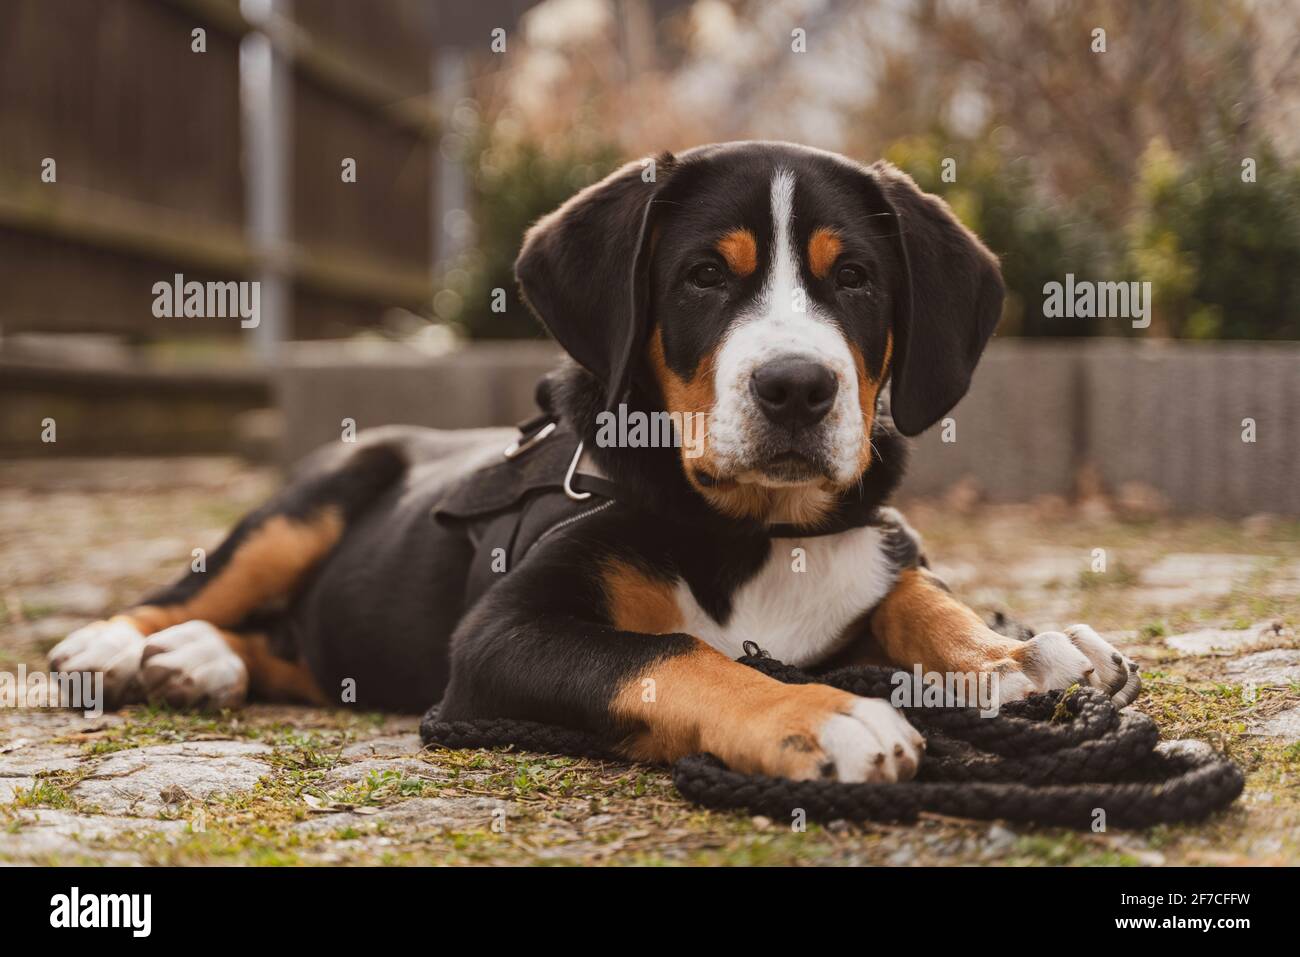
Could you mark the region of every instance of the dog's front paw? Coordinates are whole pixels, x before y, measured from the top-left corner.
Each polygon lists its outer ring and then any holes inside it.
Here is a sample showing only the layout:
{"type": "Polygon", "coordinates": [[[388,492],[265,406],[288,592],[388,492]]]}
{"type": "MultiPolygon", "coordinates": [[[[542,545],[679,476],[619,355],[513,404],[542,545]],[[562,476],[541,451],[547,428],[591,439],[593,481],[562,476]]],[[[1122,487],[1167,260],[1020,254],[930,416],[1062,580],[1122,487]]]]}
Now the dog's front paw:
{"type": "Polygon", "coordinates": [[[733,770],[803,780],[882,783],[910,780],[917,772],[925,741],[900,713],[883,700],[862,698],[821,685],[785,685],[757,720],[736,735],[729,734],[727,744],[715,750],[733,770]]]}
{"type": "Polygon", "coordinates": [[[999,697],[1002,702],[1017,700],[1033,694],[1070,687],[1076,684],[1105,691],[1119,707],[1126,706],[1136,698],[1141,686],[1137,664],[1121,654],[1087,625],[1071,625],[1062,632],[1045,632],[1032,637],[1011,654],[1012,663],[999,670],[999,697]]]}
{"type": "Polygon", "coordinates": [[[154,633],[145,643],[142,654],[141,680],[146,697],[152,701],[160,701],[177,708],[233,708],[242,705],[248,696],[249,674],[244,661],[230,648],[216,627],[205,621],[192,620],[154,633]]]}
{"type": "Polygon", "coordinates": [[[831,717],[822,726],[819,739],[826,762],[819,769],[821,776],[848,782],[893,782],[910,780],[916,774],[925,745],[924,737],[896,710],[884,700],[856,698],[849,712],[831,717]]]}
{"type": "Polygon", "coordinates": [[[52,672],[67,674],[78,673],[102,673],[105,707],[114,708],[140,700],[141,694],[139,675],[145,638],[130,620],[121,617],[89,624],[71,633],[48,653],[52,672]]]}

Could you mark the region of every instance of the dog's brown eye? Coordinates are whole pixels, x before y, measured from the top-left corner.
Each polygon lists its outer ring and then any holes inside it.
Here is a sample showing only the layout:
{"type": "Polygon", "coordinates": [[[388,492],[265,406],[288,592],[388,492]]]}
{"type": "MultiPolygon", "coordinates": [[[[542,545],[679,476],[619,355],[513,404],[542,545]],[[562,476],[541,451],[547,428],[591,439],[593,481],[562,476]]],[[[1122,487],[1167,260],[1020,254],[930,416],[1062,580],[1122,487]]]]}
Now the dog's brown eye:
{"type": "Polygon", "coordinates": [[[836,279],[837,285],[843,288],[854,289],[861,288],[866,282],[866,274],[860,267],[850,265],[840,266],[836,273],[836,279]]]}
{"type": "Polygon", "coordinates": [[[715,263],[702,263],[692,268],[689,277],[690,281],[695,285],[702,288],[711,288],[722,284],[724,277],[722,271],[715,263]]]}

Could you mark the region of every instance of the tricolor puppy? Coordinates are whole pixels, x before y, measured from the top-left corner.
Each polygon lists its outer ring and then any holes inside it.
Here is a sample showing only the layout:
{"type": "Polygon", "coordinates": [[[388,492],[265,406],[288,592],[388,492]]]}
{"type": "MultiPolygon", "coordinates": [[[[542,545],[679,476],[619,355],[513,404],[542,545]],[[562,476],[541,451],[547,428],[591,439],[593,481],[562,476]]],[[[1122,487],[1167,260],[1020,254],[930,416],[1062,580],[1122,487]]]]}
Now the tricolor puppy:
{"type": "Polygon", "coordinates": [[[132,610],[72,634],[50,655],[57,670],[102,670],[117,701],[159,698],[178,706],[235,706],[249,698],[339,704],[418,712],[440,698],[446,719],[511,715],[601,732],[629,758],[663,762],[706,749],[740,771],[847,781],[895,781],[916,773],[922,739],[891,705],[822,686],[781,684],[733,661],[747,640],[804,669],[871,660],[943,673],[995,673],[1002,701],[1082,681],[1129,700],[1136,690],[1136,668],[1085,625],[1021,640],[993,632],[928,571],[915,534],[886,503],[902,471],[903,439],[934,424],[960,400],[999,317],[1003,292],[997,261],[942,203],[887,164],[865,167],[830,153],[779,143],[732,143],[631,164],[584,191],[529,230],[516,267],[526,301],[574,360],[550,378],[548,398],[561,426],[517,438],[511,430],[382,429],[314,456],[279,496],[244,519],[206,564],[132,610]],[[597,440],[602,414],[622,405],[624,413],[668,413],[703,425],[698,444],[614,446],[597,440]],[[558,453],[565,490],[493,498],[496,488],[558,453]],[[573,478],[591,473],[613,493],[579,492],[573,478]],[[485,548],[505,528],[506,548],[485,548]],[[474,585],[490,560],[494,577],[474,585]]]}

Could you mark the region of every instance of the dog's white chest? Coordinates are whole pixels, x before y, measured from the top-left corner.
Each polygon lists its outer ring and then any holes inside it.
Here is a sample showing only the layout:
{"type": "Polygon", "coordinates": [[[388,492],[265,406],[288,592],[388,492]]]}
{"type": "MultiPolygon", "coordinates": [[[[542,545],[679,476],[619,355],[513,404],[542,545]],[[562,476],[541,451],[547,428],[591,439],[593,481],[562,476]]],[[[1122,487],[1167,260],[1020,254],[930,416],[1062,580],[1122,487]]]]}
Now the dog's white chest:
{"type": "Polygon", "coordinates": [[[742,655],[744,641],[753,641],[774,657],[793,665],[808,665],[823,659],[850,624],[880,601],[892,586],[897,573],[885,555],[881,528],[870,526],[821,537],[773,540],[771,554],[759,573],[739,588],[732,596],[732,612],[725,624],[719,623],[699,605],[687,584],[679,581],[675,595],[683,618],[683,631],[699,638],[732,658],[742,655]]]}

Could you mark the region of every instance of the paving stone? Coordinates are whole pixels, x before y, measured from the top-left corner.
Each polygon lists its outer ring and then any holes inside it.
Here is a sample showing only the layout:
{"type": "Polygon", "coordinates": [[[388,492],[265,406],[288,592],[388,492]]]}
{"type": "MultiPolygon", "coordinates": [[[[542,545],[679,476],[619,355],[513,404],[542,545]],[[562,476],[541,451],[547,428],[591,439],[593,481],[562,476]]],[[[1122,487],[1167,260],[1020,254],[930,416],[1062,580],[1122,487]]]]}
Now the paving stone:
{"type": "Polygon", "coordinates": [[[16,635],[21,640],[33,643],[45,652],[73,632],[94,620],[95,616],[59,614],[52,614],[38,619],[14,630],[16,635]]]}
{"type": "Polygon", "coordinates": [[[430,830],[451,828],[465,830],[490,830],[496,816],[504,811],[508,828],[509,802],[483,797],[430,797],[412,799],[380,807],[373,813],[358,813],[351,811],[318,814],[296,825],[294,829],[311,833],[332,831],[349,826],[361,830],[382,822],[387,833],[390,829],[405,830],[430,830]]]}
{"type": "Polygon", "coordinates": [[[74,787],[71,792],[77,799],[111,813],[155,814],[168,803],[163,796],[164,789],[179,787],[197,800],[221,794],[227,795],[251,789],[270,769],[258,756],[271,753],[271,748],[261,743],[237,741],[200,741],[185,744],[165,745],[115,752],[97,765],[94,774],[74,787]]]}
{"type": "Polygon", "coordinates": [[[1248,730],[1253,734],[1272,737],[1280,737],[1292,742],[1300,741],[1300,705],[1274,715],[1270,718],[1252,724],[1248,730]]]}
{"type": "Polygon", "coordinates": [[[1300,681],[1300,650],[1292,649],[1276,649],[1255,653],[1229,661],[1224,669],[1240,683],[1251,681],[1259,685],[1274,685],[1300,681]]]}
{"type": "Polygon", "coordinates": [[[1204,629],[1165,638],[1166,645],[1185,654],[1197,656],[1236,653],[1272,647],[1294,639],[1294,631],[1279,621],[1263,621],[1253,624],[1245,629],[1204,629]]]}
{"type": "Polygon", "coordinates": [[[351,744],[345,747],[339,755],[344,759],[417,754],[422,750],[423,746],[418,734],[413,732],[408,734],[387,735],[351,744]]]}
{"type": "Polygon", "coordinates": [[[46,741],[57,737],[104,730],[121,724],[126,720],[122,715],[107,713],[94,718],[87,718],[81,712],[68,709],[35,708],[13,709],[0,708],[0,748],[15,740],[24,738],[39,741],[46,741]]]}
{"type": "Polygon", "coordinates": [[[89,583],[67,583],[48,587],[26,589],[20,595],[22,606],[26,608],[52,609],[66,615],[95,616],[102,614],[110,603],[111,596],[109,588],[89,583]]]}
{"type": "Polygon", "coordinates": [[[13,801],[18,791],[29,791],[35,785],[35,779],[31,777],[16,776],[12,777],[0,777],[0,804],[7,804],[13,801]]]}
{"type": "Polygon", "coordinates": [[[1229,594],[1237,583],[1245,579],[1257,568],[1257,557],[1246,555],[1206,553],[1173,553],[1142,569],[1139,575],[1139,597],[1148,604],[1162,606],[1191,604],[1229,594]]]}
{"type": "Polygon", "coordinates": [[[42,745],[23,738],[7,744],[0,744],[0,779],[34,774],[44,771],[72,771],[82,763],[82,757],[74,747],[58,745],[42,745]],[[15,750],[4,751],[15,743],[19,745],[15,750]]]}
{"type": "Polygon", "coordinates": [[[37,808],[17,812],[8,828],[0,830],[0,860],[69,863],[84,859],[106,864],[139,864],[139,855],[134,852],[97,847],[94,842],[109,839],[126,839],[150,833],[180,833],[188,826],[185,821],[167,821],[145,818],[121,818],[102,815],[81,815],[64,810],[37,808]]]}
{"type": "Polygon", "coordinates": [[[1076,586],[1079,582],[1081,574],[1090,569],[1089,553],[1079,549],[1043,549],[1039,548],[1019,556],[1005,576],[1005,580],[1015,582],[1018,587],[1030,589],[1056,585],[1076,586]]]}

